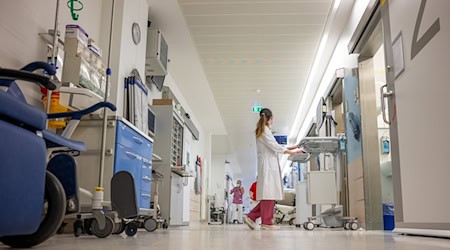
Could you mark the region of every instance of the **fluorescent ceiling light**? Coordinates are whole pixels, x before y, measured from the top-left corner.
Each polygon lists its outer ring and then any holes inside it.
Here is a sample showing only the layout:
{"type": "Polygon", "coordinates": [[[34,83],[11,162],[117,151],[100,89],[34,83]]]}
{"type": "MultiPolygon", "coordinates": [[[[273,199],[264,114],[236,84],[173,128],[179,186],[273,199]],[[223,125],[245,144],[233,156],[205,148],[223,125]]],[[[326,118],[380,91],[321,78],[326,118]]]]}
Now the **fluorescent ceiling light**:
{"type": "Polygon", "coordinates": [[[303,112],[302,107],[305,105],[307,93],[309,94],[311,88],[313,84],[312,82],[320,64],[320,60],[322,56],[328,41],[329,33],[333,22],[337,12],[337,10],[342,0],[335,0],[332,11],[330,15],[330,19],[328,20],[317,51],[312,68],[311,69],[300,103],[294,121],[294,123],[289,134],[289,140],[297,138],[298,133],[301,125],[300,120],[300,116],[301,118],[304,113],[309,111],[307,110],[303,112]]]}
{"type": "MultiPolygon", "coordinates": [[[[290,132],[288,137],[289,141],[295,140],[295,143],[299,143],[298,138],[300,134],[300,130],[303,124],[307,120],[303,120],[303,122],[300,122],[301,117],[307,116],[310,110],[310,108],[304,110],[307,100],[306,96],[310,94],[311,89],[313,85],[313,79],[314,79],[320,64],[321,59],[328,41],[330,30],[331,28],[341,2],[341,0],[335,0],[333,6],[330,16],[325,28],[311,69],[299,106],[290,132]]],[[[284,155],[281,161],[281,166],[283,166],[283,173],[288,170],[290,163],[291,162],[287,160],[288,156],[284,155]]],[[[315,97],[312,101],[313,104],[316,98],[315,97]]]]}

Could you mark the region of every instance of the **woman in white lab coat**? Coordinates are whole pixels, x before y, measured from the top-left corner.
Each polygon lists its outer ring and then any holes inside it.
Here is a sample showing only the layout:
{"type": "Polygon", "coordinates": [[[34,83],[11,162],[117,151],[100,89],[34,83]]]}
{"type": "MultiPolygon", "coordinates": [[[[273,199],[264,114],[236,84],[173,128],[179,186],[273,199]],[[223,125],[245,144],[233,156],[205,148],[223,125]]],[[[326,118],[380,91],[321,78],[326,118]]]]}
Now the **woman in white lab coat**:
{"type": "Polygon", "coordinates": [[[260,118],[257,124],[256,135],[257,156],[258,166],[258,177],[257,181],[258,185],[257,190],[257,198],[260,202],[247,216],[244,220],[252,231],[255,227],[255,222],[260,216],[262,220],[261,229],[275,230],[280,228],[272,224],[273,215],[274,211],[275,201],[283,199],[283,191],[281,171],[278,155],[279,153],[292,154],[302,153],[303,151],[297,148],[299,146],[284,147],[278,144],[273,135],[270,128],[273,122],[273,116],[270,109],[265,108],[260,111],[260,118]]]}

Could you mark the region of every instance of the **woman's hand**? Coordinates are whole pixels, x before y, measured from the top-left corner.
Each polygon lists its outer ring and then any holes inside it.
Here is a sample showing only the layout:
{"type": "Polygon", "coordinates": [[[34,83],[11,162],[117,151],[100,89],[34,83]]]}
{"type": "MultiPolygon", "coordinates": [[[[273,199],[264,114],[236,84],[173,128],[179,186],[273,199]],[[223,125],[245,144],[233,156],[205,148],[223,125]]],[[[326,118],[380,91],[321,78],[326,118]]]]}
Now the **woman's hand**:
{"type": "Polygon", "coordinates": [[[294,150],[299,148],[299,145],[294,145],[296,146],[290,146],[286,148],[289,150],[294,150]]]}
{"type": "Polygon", "coordinates": [[[302,154],[306,153],[303,149],[295,148],[297,149],[289,150],[289,149],[284,152],[286,154],[302,154]]]}

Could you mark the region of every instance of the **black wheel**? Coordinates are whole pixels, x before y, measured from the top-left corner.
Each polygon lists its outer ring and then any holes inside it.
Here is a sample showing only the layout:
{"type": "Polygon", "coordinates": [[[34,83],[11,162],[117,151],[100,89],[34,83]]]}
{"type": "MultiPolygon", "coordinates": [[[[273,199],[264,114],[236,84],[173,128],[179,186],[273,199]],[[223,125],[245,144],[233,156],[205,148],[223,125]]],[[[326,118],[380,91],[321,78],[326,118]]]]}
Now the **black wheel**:
{"type": "Polygon", "coordinates": [[[93,235],[92,228],[92,222],[96,219],[87,219],[85,220],[84,221],[84,228],[83,232],[89,235],[93,235]]]}
{"type": "Polygon", "coordinates": [[[115,230],[114,234],[122,234],[125,230],[126,225],[124,221],[122,220],[121,222],[116,224],[115,226],[115,230]]]}
{"type": "Polygon", "coordinates": [[[158,225],[157,221],[153,218],[151,218],[146,220],[145,220],[144,224],[144,228],[149,232],[152,232],[156,230],[158,226],[158,225]]]}
{"type": "Polygon", "coordinates": [[[164,222],[162,226],[163,226],[163,229],[168,229],[168,223],[166,222],[164,222]]]}
{"type": "Polygon", "coordinates": [[[57,178],[51,173],[47,171],[46,174],[45,191],[44,200],[43,219],[37,231],[31,235],[9,236],[0,237],[0,242],[1,242],[14,248],[28,248],[40,244],[55,234],[62,223],[65,215],[66,205],[66,196],[63,187],[57,178]]]}
{"type": "Polygon", "coordinates": [[[295,227],[297,228],[299,228],[303,225],[299,224],[296,224],[295,227]]]}
{"type": "Polygon", "coordinates": [[[345,222],[344,225],[344,229],[346,230],[350,230],[350,223],[349,222],[345,222]]]}
{"type": "Polygon", "coordinates": [[[75,237],[80,237],[82,234],[82,228],[81,227],[77,227],[76,229],[75,227],[74,234],[75,237]]]}
{"type": "Polygon", "coordinates": [[[93,220],[91,225],[92,233],[99,238],[105,238],[112,234],[114,230],[114,223],[113,219],[107,216],[105,216],[105,227],[102,229],[100,229],[98,224],[97,220],[93,220]]]}
{"type": "Polygon", "coordinates": [[[349,225],[349,229],[353,231],[357,230],[361,227],[360,226],[358,222],[351,222],[349,225]]]}
{"type": "Polygon", "coordinates": [[[125,231],[128,236],[133,236],[137,234],[138,228],[138,224],[135,222],[131,222],[127,224],[126,227],[125,231]]]}
{"type": "Polygon", "coordinates": [[[81,236],[83,232],[83,221],[79,220],[76,220],[73,225],[73,228],[74,236],[77,237],[81,236]]]}

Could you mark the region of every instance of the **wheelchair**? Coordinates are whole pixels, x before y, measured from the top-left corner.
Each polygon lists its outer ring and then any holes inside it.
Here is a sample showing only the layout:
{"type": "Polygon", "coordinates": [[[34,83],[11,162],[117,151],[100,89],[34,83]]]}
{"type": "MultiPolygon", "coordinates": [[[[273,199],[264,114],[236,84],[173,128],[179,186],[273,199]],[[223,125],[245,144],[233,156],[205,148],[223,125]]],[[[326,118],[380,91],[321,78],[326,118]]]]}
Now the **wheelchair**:
{"type": "Polygon", "coordinates": [[[53,66],[44,62],[33,62],[19,70],[0,68],[0,140],[3,147],[0,153],[0,242],[12,247],[21,248],[30,247],[40,244],[56,234],[61,225],[66,214],[79,212],[79,198],[76,171],[76,163],[73,156],[87,150],[83,142],[67,139],[71,136],[61,136],[46,129],[47,119],[68,118],[79,121],[82,117],[102,108],[108,108],[115,111],[116,107],[110,103],[104,101],[82,111],[47,114],[41,110],[28,104],[16,81],[19,80],[38,84],[50,90],[55,90],[58,85],[49,77],[57,72],[53,66]],[[32,73],[38,70],[43,70],[46,75],[32,73]]]}

